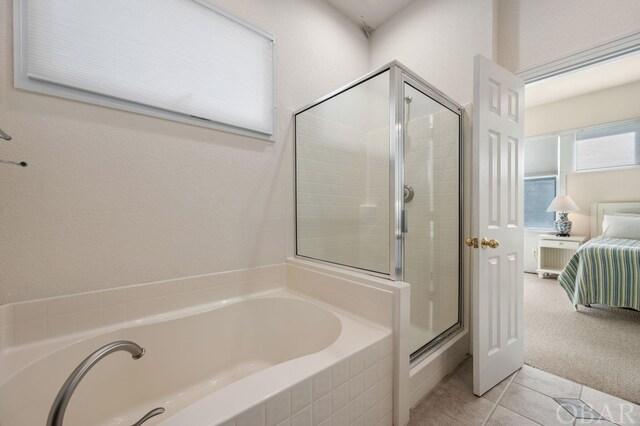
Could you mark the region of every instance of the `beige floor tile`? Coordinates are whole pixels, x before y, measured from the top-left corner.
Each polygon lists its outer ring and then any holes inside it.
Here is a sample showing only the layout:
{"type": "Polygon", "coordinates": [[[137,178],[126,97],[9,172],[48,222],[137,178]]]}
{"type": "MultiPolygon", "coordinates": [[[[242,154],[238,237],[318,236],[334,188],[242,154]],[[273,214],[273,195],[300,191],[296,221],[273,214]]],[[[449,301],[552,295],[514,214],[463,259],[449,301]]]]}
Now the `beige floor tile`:
{"type": "Polygon", "coordinates": [[[430,406],[424,406],[420,409],[413,409],[411,412],[409,426],[463,426],[463,424],[443,413],[434,407],[430,406]]]}
{"type": "Polygon", "coordinates": [[[462,363],[456,369],[445,382],[461,390],[466,391],[473,390],[473,361],[471,357],[469,357],[462,363]]]}
{"type": "Polygon", "coordinates": [[[517,373],[512,374],[512,375],[505,379],[493,388],[483,395],[483,397],[488,399],[493,402],[497,403],[502,396],[507,387],[510,385],[514,377],[517,373]]]}
{"type": "Polygon", "coordinates": [[[501,406],[497,406],[496,409],[486,424],[488,426],[535,426],[539,424],[524,417],[501,406]]]}
{"type": "Polygon", "coordinates": [[[476,397],[470,389],[465,391],[447,383],[439,389],[427,399],[428,404],[456,420],[470,426],[481,425],[487,420],[495,404],[487,399],[476,397]]]}
{"type": "MultiPolygon", "coordinates": [[[[469,357],[452,373],[450,377],[445,380],[446,383],[461,390],[468,392],[473,392],[473,362],[471,357],[469,357]]],[[[502,395],[504,391],[517,373],[514,373],[483,395],[483,397],[493,402],[497,402],[502,395]]]]}
{"type": "Polygon", "coordinates": [[[579,398],[582,386],[576,383],[535,368],[525,365],[514,378],[514,382],[522,385],[551,397],[566,398],[579,398]]]}
{"type": "Polygon", "coordinates": [[[512,383],[508,388],[501,400],[500,405],[525,417],[546,426],[565,426],[572,423],[574,418],[563,408],[551,398],[547,396],[516,383],[512,383]]]}
{"type": "Polygon", "coordinates": [[[578,426],[578,425],[582,426],[591,425],[599,426],[597,425],[604,426],[615,426],[615,424],[605,420],[600,420],[580,419],[576,419],[574,425],[578,426]]]}
{"type": "Polygon", "coordinates": [[[598,391],[585,386],[582,391],[580,399],[594,409],[603,417],[611,421],[620,425],[640,425],[640,406],[610,395],[598,391]]]}

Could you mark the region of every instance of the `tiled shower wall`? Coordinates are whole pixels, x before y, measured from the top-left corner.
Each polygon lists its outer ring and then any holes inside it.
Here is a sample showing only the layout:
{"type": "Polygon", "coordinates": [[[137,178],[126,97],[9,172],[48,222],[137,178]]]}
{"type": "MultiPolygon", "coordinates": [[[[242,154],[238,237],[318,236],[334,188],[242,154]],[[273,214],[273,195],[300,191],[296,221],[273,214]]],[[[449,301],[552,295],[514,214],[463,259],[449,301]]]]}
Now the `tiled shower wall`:
{"type": "Polygon", "coordinates": [[[390,251],[389,228],[389,129],[386,127],[366,133],[365,139],[365,167],[366,177],[364,197],[360,208],[359,257],[359,263],[362,268],[372,270],[379,270],[380,266],[388,264],[390,251]]]}
{"type": "Polygon", "coordinates": [[[364,133],[358,129],[308,113],[298,116],[296,125],[297,133],[297,171],[298,247],[299,254],[318,259],[349,265],[358,265],[358,244],[360,197],[363,191],[364,171],[364,133]]]}
{"type": "Polygon", "coordinates": [[[393,377],[392,373],[393,359],[392,336],[389,335],[382,340],[324,370],[294,386],[279,393],[268,400],[225,422],[222,426],[371,426],[392,426],[393,377]]]}
{"type": "Polygon", "coordinates": [[[406,204],[408,215],[409,231],[405,237],[405,281],[411,284],[411,322],[413,327],[419,327],[425,339],[430,339],[457,321],[458,303],[458,190],[458,116],[447,110],[432,114],[419,116],[409,122],[407,128],[408,137],[405,143],[405,183],[414,187],[415,197],[411,202],[406,204]]]}
{"type": "Polygon", "coordinates": [[[383,272],[388,268],[389,250],[388,228],[389,212],[388,196],[389,188],[388,146],[389,142],[388,127],[367,133],[355,122],[353,127],[306,112],[297,116],[297,160],[298,254],[313,258],[355,267],[383,272]]]}
{"type": "MultiPolygon", "coordinates": [[[[389,261],[389,128],[367,130],[367,123],[354,122],[347,126],[343,117],[325,118],[306,112],[298,116],[297,130],[298,168],[298,253],[313,258],[376,271],[387,268],[389,261]]],[[[414,189],[416,196],[407,206],[410,228],[405,241],[405,280],[412,285],[411,309],[412,323],[425,343],[456,322],[458,313],[458,189],[458,116],[447,110],[427,115],[422,114],[408,122],[405,146],[405,179],[414,189]]]]}

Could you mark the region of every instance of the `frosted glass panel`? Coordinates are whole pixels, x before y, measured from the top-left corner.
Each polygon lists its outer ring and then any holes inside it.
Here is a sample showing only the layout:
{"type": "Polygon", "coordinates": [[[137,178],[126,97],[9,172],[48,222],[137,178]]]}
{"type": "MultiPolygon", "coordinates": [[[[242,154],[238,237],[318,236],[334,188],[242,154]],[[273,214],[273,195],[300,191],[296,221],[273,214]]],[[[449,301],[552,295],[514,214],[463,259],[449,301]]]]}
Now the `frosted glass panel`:
{"type": "Polygon", "coordinates": [[[404,203],[408,225],[404,241],[404,280],[411,285],[411,353],[415,352],[454,326],[459,322],[459,241],[459,182],[459,116],[415,88],[405,83],[405,99],[410,96],[411,102],[405,104],[404,133],[405,184],[413,188],[414,198],[404,203]]]}
{"type": "Polygon", "coordinates": [[[297,250],[298,255],[357,268],[389,274],[389,72],[387,71],[296,115],[297,250]]]}
{"type": "Polygon", "coordinates": [[[273,43],[270,37],[195,1],[173,0],[21,0],[27,7],[27,74],[29,78],[177,113],[268,135],[273,135],[274,109],[273,43]]]}

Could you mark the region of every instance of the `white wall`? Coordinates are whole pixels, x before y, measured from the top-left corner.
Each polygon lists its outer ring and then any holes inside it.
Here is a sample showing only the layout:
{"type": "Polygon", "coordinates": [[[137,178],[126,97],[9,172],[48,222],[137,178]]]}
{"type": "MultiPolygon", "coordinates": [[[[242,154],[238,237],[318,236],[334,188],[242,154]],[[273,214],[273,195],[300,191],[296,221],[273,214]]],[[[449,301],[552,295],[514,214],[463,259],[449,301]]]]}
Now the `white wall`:
{"type": "Polygon", "coordinates": [[[379,67],[388,62],[397,59],[437,88],[461,104],[471,102],[473,97],[473,57],[479,53],[491,58],[493,53],[493,0],[417,0],[374,31],[370,44],[371,68],[379,67]]]}
{"type": "Polygon", "coordinates": [[[14,136],[14,141],[0,145],[0,157],[29,161],[28,169],[0,166],[0,285],[0,303],[276,263],[292,253],[291,111],[396,58],[461,104],[472,100],[473,55],[497,57],[511,69],[523,68],[640,28],[640,3],[633,0],[568,0],[564,2],[497,0],[498,10],[492,0],[417,0],[379,28],[368,43],[359,28],[321,0],[215,0],[217,5],[276,35],[278,59],[278,141],[273,144],[201,128],[16,90],[12,86],[12,0],[0,0],[0,125],[14,136]]]}
{"type": "Polygon", "coordinates": [[[525,134],[528,137],[539,135],[543,135],[603,124],[632,119],[640,117],[640,81],[635,82],[574,97],[526,109],[525,134]]]}
{"type": "Polygon", "coordinates": [[[632,0],[497,0],[499,29],[497,38],[498,62],[503,66],[513,71],[521,70],[544,63],[556,58],[632,32],[640,30],[640,2],[632,0]]]}
{"type": "Polygon", "coordinates": [[[287,170],[289,166],[286,146],[290,144],[290,110],[302,106],[368,71],[368,43],[359,28],[321,0],[214,0],[215,4],[276,35],[277,50],[277,73],[278,139],[275,144],[183,124],[16,90],[12,82],[12,0],[0,0],[0,126],[14,137],[13,142],[0,144],[0,158],[28,160],[29,168],[0,166],[0,304],[36,298],[284,262],[287,250],[287,170]]]}
{"type": "Polygon", "coordinates": [[[590,235],[590,228],[591,220],[590,211],[592,202],[640,202],[640,168],[623,170],[586,173],[578,173],[567,176],[567,191],[579,207],[580,211],[570,214],[569,217],[573,224],[572,234],[583,235],[589,238],[597,235],[590,235]]]}

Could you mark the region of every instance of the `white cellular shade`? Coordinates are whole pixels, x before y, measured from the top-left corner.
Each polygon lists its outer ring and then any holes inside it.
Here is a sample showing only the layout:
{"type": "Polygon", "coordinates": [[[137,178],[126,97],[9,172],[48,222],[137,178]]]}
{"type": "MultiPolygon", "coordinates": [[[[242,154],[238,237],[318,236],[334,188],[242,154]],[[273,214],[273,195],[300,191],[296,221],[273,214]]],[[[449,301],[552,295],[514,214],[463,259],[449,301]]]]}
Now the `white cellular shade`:
{"type": "Polygon", "coordinates": [[[549,176],[558,174],[558,136],[554,135],[549,137],[530,139],[526,139],[524,146],[524,169],[525,177],[549,176]]]}
{"type": "Polygon", "coordinates": [[[192,0],[21,0],[27,4],[27,33],[26,67],[29,78],[194,117],[270,136],[274,133],[274,110],[273,39],[268,35],[235,20],[203,3],[192,0]]]}
{"type": "Polygon", "coordinates": [[[575,167],[577,171],[640,165],[640,121],[633,121],[614,124],[599,128],[587,129],[576,132],[575,153],[575,167]]]}

